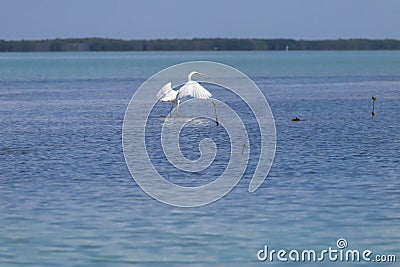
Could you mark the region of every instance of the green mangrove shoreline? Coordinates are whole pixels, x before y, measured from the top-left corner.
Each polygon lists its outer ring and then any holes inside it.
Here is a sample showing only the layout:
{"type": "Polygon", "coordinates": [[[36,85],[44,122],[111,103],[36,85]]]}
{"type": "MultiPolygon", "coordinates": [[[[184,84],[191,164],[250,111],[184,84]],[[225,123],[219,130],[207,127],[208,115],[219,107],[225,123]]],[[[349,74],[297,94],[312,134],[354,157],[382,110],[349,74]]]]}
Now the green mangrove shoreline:
{"type": "Polygon", "coordinates": [[[400,40],[388,39],[375,40],[373,39],[348,39],[326,40],[305,40],[283,39],[241,39],[219,38],[172,39],[140,40],[129,40],[98,38],[69,38],[65,39],[31,40],[0,40],[0,52],[48,52],[71,51],[207,51],[220,50],[224,51],[231,50],[332,50],[400,50],[400,40]]]}

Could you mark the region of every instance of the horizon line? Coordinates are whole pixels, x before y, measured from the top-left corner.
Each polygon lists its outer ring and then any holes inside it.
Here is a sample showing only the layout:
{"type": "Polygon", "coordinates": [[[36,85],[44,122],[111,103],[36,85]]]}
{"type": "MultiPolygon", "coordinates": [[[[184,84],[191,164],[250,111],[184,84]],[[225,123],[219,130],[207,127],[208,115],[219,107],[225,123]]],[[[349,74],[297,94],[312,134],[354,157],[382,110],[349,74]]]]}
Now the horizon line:
{"type": "Polygon", "coordinates": [[[204,37],[182,38],[161,38],[139,39],[128,39],[124,38],[104,37],[98,37],[94,36],[92,37],[86,36],[88,37],[56,37],[52,38],[32,39],[0,39],[0,41],[10,42],[33,41],[42,41],[65,40],[71,40],[94,39],[114,40],[123,41],[162,41],[183,40],[187,41],[194,40],[217,40],[221,39],[230,40],[280,40],[303,41],[334,41],[359,40],[382,41],[388,40],[395,41],[400,41],[400,39],[392,38],[377,38],[379,39],[363,37],[340,38],[332,38],[310,39],[300,39],[285,37],[264,38],[256,37],[204,37]]]}

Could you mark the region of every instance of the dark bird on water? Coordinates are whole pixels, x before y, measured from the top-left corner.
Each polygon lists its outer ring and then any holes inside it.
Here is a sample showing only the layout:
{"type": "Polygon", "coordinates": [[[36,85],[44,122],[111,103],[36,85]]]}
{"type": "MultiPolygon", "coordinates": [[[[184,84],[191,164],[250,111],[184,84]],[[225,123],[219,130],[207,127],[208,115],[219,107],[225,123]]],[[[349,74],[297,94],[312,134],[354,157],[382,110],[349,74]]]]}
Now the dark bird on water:
{"type": "Polygon", "coordinates": [[[291,121],[297,122],[298,121],[302,121],[300,118],[296,117],[294,118],[292,118],[291,121]]]}

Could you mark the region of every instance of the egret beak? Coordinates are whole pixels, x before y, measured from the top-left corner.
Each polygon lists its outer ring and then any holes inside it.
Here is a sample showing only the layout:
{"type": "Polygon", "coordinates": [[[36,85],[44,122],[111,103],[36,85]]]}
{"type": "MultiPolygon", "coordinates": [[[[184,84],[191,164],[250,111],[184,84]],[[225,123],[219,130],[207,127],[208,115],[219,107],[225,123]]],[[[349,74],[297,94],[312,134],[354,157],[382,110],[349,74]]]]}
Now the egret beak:
{"type": "Polygon", "coordinates": [[[196,72],[195,74],[199,76],[205,76],[207,75],[202,73],[196,72]]]}

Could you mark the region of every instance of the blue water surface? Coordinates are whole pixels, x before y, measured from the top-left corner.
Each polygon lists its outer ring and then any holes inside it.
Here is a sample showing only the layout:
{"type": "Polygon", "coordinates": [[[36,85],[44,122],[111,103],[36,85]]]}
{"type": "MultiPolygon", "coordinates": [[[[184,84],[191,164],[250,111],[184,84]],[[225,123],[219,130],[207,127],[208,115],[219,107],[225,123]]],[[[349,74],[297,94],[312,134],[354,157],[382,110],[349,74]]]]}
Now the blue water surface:
{"type": "MultiPolygon", "coordinates": [[[[350,249],[370,249],[376,254],[395,254],[400,261],[400,119],[400,51],[330,52],[219,52],[0,53],[0,266],[188,266],[225,266],[286,265],[277,261],[259,263],[256,253],[266,245],[273,249],[310,249],[321,250],[336,246],[337,238],[345,238],[350,249]],[[168,66],[192,60],[209,60],[228,64],[241,70],[255,81],[268,100],[275,118],[277,133],[277,148],[274,162],[268,177],[259,190],[252,194],[247,191],[252,173],[246,175],[232,192],[217,202],[198,208],[179,208],[160,203],[147,195],[135,184],[128,171],[122,151],[121,134],[125,110],[135,90],[150,76],[168,66]],[[371,116],[372,96],[376,96],[376,117],[371,116]],[[299,122],[290,121],[297,116],[304,120],[299,122]]],[[[189,126],[183,133],[183,153],[189,158],[198,158],[198,151],[189,140],[199,140],[209,134],[224,140],[225,133],[216,129],[193,136],[189,126]]],[[[364,264],[324,261],[325,265],[361,266],[364,264]]],[[[169,173],[167,161],[158,160],[159,167],[169,173]]],[[[168,112],[170,106],[162,104],[157,112],[168,112]]],[[[249,169],[254,170],[257,162],[250,158],[249,169]]],[[[158,154],[157,142],[150,142],[158,154]]],[[[183,184],[196,181],[189,177],[183,184]]],[[[393,262],[381,266],[396,266],[393,262]]],[[[307,267],[311,263],[299,263],[307,267]]]]}

